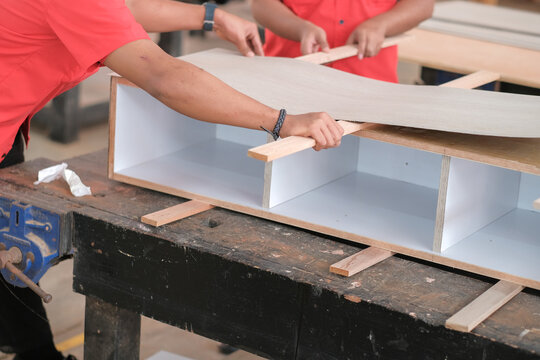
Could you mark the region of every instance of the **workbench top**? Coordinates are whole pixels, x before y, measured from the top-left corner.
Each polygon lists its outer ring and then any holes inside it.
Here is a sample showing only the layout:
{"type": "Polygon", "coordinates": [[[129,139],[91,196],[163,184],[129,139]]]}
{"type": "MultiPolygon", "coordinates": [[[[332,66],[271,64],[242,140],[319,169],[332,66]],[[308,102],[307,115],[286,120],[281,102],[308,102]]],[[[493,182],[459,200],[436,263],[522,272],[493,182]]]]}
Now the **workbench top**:
{"type": "Polygon", "coordinates": [[[140,216],[180,203],[183,199],[116,182],[106,178],[107,152],[101,151],[65,161],[94,192],[92,197],[74,198],[63,181],[34,185],[38,170],[54,164],[51,160],[39,159],[0,171],[0,196],[40,206],[44,204],[72,217],[72,231],[63,232],[72,238],[74,253],[74,290],[126,310],[162,321],[270,358],[287,359],[407,358],[414,359],[511,359],[540,357],[540,294],[531,290],[522,292],[470,333],[460,333],[443,327],[447,319],[490,287],[495,282],[396,255],[348,279],[328,272],[330,265],[360,250],[361,246],[262,219],[217,208],[159,228],[154,228],[139,222],[140,216]]]}

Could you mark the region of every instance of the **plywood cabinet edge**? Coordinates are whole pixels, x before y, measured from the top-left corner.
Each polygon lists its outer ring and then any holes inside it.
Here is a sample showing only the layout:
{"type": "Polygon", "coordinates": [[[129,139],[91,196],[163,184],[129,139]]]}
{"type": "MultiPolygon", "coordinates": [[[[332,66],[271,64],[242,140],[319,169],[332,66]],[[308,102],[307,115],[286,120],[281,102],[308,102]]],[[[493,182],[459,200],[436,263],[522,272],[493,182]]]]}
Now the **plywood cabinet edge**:
{"type": "Polygon", "coordinates": [[[271,161],[265,163],[264,172],[264,178],[263,183],[264,181],[263,190],[263,202],[262,207],[267,209],[270,208],[270,200],[271,188],[272,172],[273,162],[271,161]]]}
{"type": "Polygon", "coordinates": [[[444,154],[441,161],[441,171],[439,187],[436,215],[433,246],[433,252],[440,253],[442,249],[442,240],[443,234],[446,204],[448,185],[450,167],[451,157],[444,154]]]}
{"type": "Polygon", "coordinates": [[[114,172],[115,144],[115,127],[116,121],[117,99],[117,90],[119,78],[118,76],[111,76],[110,87],[109,117],[109,137],[108,160],[108,178],[113,179],[114,172]]]}

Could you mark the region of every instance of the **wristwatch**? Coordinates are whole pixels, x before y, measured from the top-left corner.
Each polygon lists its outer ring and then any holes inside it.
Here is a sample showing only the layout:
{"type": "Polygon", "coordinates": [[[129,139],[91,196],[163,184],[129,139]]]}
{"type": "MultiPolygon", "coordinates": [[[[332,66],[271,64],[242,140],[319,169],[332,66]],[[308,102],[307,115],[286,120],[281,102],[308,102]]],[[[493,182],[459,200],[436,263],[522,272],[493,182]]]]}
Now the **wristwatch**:
{"type": "Polygon", "coordinates": [[[205,14],[203,24],[203,30],[207,31],[211,31],[213,30],[214,22],[214,13],[217,6],[216,4],[206,2],[202,4],[205,8],[205,14]]]}

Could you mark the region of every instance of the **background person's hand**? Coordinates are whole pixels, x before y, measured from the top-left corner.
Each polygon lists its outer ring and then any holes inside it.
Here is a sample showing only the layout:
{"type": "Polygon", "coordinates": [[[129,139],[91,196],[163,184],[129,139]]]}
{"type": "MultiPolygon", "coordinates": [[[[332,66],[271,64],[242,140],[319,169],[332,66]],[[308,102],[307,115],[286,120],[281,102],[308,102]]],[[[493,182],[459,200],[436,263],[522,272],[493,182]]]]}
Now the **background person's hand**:
{"type": "Polygon", "coordinates": [[[323,29],[305,20],[305,24],[302,28],[301,35],[300,33],[301,53],[305,55],[313,53],[320,51],[327,52],[331,51],[327,42],[326,33],[323,29]]]}
{"type": "Polygon", "coordinates": [[[313,147],[317,151],[323,149],[335,147],[339,146],[344,132],[343,128],[331,117],[326,113],[320,112],[297,115],[287,115],[280,132],[280,137],[297,136],[310,137],[314,139],[317,144],[313,147]]]}
{"type": "Polygon", "coordinates": [[[362,59],[366,57],[372,57],[378,54],[385,38],[386,29],[380,22],[367,20],[356,27],[350,35],[347,41],[347,44],[356,45],[358,49],[358,58],[362,59]]]}
{"type": "Polygon", "coordinates": [[[257,26],[256,24],[216,8],[214,20],[214,30],[219,37],[223,39],[231,42],[236,45],[240,52],[245,56],[253,56],[255,55],[264,56],[262,45],[257,26]]]}

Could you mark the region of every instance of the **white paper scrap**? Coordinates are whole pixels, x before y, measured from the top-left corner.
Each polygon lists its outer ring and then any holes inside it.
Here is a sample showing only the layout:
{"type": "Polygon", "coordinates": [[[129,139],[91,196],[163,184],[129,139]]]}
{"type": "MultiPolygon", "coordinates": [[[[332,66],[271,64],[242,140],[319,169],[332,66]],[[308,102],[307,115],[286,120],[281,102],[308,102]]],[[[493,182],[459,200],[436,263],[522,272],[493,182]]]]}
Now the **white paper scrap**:
{"type": "Polygon", "coordinates": [[[59,178],[63,177],[69,186],[72,194],[77,197],[79,197],[87,195],[91,195],[91,189],[83,184],[80,178],[74,171],[67,169],[68,165],[65,163],[64,163],[47,168],[43,169],[38,172],[38,180],[33,185],[37,185],[43,182],[48,183],[59,178]]]}
{"type": "Polygon", "coordinates": [[[61,164],[53,166],[43,169],[38,172],[38,181],[34,182],[34,185],[37,185],[43,182],[48,183],[61,177],[63,172],[68,166],[65,162],[61,164]]]}

